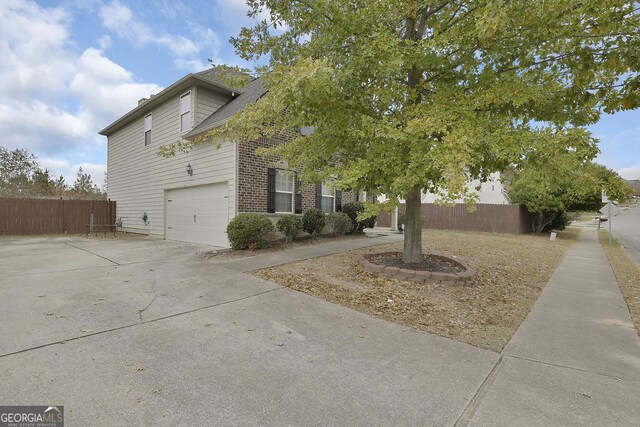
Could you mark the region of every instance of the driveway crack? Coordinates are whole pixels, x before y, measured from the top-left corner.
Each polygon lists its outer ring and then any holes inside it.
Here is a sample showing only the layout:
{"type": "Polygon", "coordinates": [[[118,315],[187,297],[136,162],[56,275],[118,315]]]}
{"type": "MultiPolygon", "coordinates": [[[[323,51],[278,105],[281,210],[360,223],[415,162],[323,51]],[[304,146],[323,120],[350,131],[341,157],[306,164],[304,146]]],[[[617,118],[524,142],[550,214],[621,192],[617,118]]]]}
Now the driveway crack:
{"type": "Polygon", "coordinates": [[[142,314],[145,310],[147,310],[156,299],[157,298],[156,287],[156,279],[154,278],[152,285],[151,292],[152,290],[153,295],[152,299],[149,302],[143,309],[139,310],[138,311],[139,319],[141,325],[143,323],[142,314]]]}
{"type": "Polygon", "coordinates": [[[84,251],[98,257],[110,262],[116,265],[120,265],[121,264],[108,258],[100,255],[91,251],[87,249],[82,248],[77,246],[75,246],[67,242],[65,242],[65,244],[73,248],[84,251]]]}

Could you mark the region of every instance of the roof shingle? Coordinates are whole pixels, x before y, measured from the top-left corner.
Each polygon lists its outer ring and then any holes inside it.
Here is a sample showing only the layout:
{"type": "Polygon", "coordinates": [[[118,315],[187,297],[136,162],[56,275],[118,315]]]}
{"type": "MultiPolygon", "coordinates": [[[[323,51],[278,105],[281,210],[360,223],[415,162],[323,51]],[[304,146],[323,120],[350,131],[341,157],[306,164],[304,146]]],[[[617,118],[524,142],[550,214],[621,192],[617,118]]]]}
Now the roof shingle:
{"type": "Polygon", "coordinates": [[[239,96],[233,98],[209,116],[186,135],[186,137],[193,137],[209,130],[221,124],[246,108],[250,104],[260,99],[266,92],[258,77],[250,82],[242,90],[239,96]]]}

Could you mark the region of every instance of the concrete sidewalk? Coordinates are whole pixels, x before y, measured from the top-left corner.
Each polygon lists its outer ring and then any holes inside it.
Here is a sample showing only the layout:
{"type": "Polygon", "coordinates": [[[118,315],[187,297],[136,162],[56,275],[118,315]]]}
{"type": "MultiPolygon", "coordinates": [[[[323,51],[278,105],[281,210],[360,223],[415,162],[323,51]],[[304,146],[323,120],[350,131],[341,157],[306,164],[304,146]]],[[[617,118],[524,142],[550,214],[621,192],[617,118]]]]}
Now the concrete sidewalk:
{"type": "Polygon", "coordinates": [[[579,239],[569,250],[526,319],[504,350],[499,361],[459,420],[457,425],[637,425],[640,418],[640,341],[613,273],[593,228],[584,227],[579,239]]]}
{"type": "Polygon", "coordinates": [[[287,250],[233,260],[220,262],[219,265],[236,271],[245,272],[279,265],[311,258],[323,256],[381,244],[398,242],[402,241],[404,236],[401,234],[389,234],[371,238],[359,237],[347,240],[339,240],[337,241],[297,248],[292,250],[287,250]]]}

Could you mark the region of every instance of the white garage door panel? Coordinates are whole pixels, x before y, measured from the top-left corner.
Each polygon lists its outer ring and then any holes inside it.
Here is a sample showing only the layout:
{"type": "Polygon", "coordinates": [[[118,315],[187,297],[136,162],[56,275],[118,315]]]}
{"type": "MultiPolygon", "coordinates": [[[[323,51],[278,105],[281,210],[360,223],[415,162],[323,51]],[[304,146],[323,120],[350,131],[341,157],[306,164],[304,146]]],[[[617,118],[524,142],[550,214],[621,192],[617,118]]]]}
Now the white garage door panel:
{"type": "Polygon", "coordinates": [[[171,190],[167,190],[165,194],[166,200],[166,215],[167,239],[201,244],[228,247],[227,236],[225,232],[228,220],[228,182],[171,190]]]}

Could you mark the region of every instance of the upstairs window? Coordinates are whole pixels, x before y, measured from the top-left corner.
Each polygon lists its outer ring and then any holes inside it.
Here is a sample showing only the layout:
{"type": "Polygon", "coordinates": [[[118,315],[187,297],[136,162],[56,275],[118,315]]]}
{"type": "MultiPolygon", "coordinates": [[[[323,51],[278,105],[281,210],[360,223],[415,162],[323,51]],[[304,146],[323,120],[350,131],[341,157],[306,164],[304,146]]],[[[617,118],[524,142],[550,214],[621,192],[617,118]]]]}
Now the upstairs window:
{"type": "Polygon", "coordinates": [[[191,96],[190,92],[188,92],[180,97],[180,132],[185,132],[191,129],[191,96]]]}
{"type": "Polygon", "coordinates": [[[150,114],[144,117],[144,142],[145,146],[147,146],[151,144],[152,140],[152,114],[150,114]]]}

